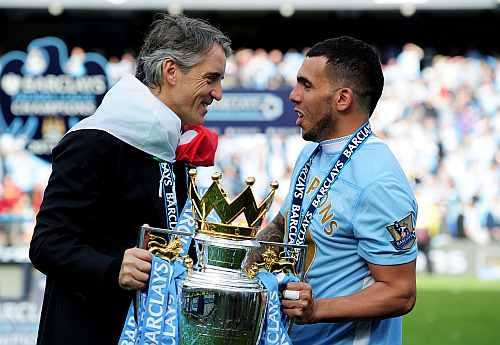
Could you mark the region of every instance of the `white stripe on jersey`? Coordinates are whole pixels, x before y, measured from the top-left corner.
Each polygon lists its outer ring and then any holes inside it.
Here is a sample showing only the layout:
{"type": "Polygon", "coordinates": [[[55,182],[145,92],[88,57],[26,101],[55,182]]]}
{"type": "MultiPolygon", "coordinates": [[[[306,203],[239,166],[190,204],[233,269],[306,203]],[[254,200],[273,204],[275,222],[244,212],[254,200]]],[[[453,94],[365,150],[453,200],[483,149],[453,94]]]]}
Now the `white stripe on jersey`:
{"type": "Polygon", "coordinates": [[[353,345],[368,345],[370,340],[371,332],[371,321],[361,321],[356,323],[355,332],[355,336],[354,338],[353,345]]]}
{"type": "MultiPolygon", "coordinates": [[[[370,340],[371,332],[371,321],[361,321],[357,323],[355,329],[355,335],[353,345],[368,345],[370,340]]],[[[365,278],[363,282],[362,289],[364,289],[370,286],[375,282],[371,275],[365,278]]]]}

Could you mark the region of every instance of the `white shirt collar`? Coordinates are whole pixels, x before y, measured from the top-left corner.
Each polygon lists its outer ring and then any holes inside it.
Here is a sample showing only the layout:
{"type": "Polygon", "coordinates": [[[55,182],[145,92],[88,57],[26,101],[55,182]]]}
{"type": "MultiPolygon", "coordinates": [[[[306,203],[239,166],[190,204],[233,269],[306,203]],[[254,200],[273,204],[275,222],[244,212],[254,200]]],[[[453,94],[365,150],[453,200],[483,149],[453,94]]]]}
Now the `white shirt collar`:
{"type": "Polygon", "coordinates": [[[320,142],[319,145],[320,145],[323,152],[327,154],[331,154],[338,153],[346,144],[351,136],[352,135],[349,135],[341,137],[338,138],[325,140],[320,142]]]}

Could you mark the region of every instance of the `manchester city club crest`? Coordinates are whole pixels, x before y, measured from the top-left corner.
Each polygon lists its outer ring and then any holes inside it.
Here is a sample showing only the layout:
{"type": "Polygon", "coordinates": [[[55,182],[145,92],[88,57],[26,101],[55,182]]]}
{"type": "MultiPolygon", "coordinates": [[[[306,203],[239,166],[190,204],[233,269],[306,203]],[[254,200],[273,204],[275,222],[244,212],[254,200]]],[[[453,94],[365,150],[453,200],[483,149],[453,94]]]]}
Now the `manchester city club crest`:
{"type": "Polygon", "coordinates": [[[400,220],[398,220],[391,224],[385,227],[389,232],[394,240],[390,242],[396,249],[401,251],[408,250],[414,245],[416,239],[416,235],[413,224],[413,214],[411,213],[407,215],[407,216],[400,220]]]}

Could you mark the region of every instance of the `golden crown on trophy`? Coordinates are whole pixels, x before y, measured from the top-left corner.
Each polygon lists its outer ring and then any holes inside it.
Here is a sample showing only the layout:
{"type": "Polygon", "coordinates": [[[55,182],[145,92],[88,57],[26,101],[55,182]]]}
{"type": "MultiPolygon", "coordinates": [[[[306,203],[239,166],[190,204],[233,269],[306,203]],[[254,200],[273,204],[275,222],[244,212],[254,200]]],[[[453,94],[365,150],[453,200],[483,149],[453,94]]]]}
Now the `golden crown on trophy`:
{"type": "Polygon", "coordinates": [[[196,187],[196,170],[192,168],[189,172],[189,195],[192,200],[193,208],[193,212],[198,223],[198,231],[215,237],[244,240],[247,239],[254,239],[258,229],[262,222],[272,203],[276,191],[279,185],[278,181],[272,181],[270,185],[271,190],[261,204],[257,205],[251,186],[255,183],[255,178],[249,177],[245,180],[246,186],[240,194],[231,201],[221,185],[222,174],[219,172],[212,174],[212,183],[201,198],[196,187]],[[213,222],[207,220],[213,211],[221,222],[213,222]]]}

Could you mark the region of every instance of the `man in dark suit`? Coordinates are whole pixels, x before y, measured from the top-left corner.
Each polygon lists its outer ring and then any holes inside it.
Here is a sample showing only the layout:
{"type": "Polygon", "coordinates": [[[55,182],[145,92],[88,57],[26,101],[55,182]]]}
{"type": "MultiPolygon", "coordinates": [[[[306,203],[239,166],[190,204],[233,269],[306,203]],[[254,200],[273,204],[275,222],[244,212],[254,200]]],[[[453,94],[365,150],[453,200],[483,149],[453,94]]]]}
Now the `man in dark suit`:
{"type": "MultiPolygon", "coordinates": [[[[126,315],[135,290],[144,288],[149,278],[151,255],[148,251],[134,247],[140,226],[146,223],[152,226],[165,227],[167,222],[163,199],[159,197],[159,188],[165,177],[162,167],[172,167],[182,129],[185,125],[202,125],[209,103],[222,97],[221,81],[224,75],[226,57],[231,54],[230,41],[223,33],[206,22],[181,16],[174,17],[165,15],[153,22],[139,56],[136,76],[124,76],[107,94],[95,114],[77,124],[60,142],[53,151],[53,170],[45,194],[30,247],[30,258],[35,267],[47,275],[47,280],[38,337],[38,345],[77,344],[107,345],[117,344],[126,315]]],[[[177,174],[177,199],[185,199],[185,177],[181,166],[181,174],[177,174]]]]}

